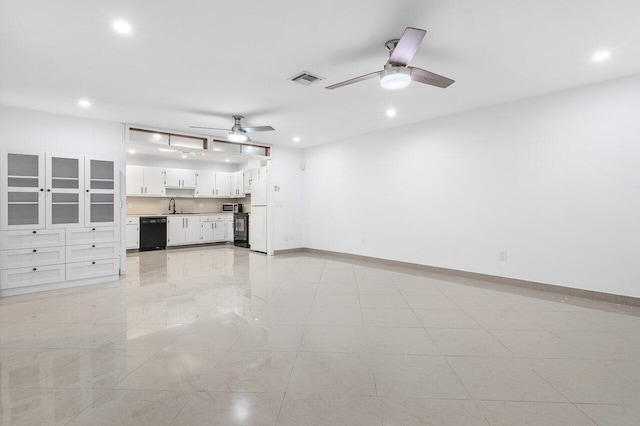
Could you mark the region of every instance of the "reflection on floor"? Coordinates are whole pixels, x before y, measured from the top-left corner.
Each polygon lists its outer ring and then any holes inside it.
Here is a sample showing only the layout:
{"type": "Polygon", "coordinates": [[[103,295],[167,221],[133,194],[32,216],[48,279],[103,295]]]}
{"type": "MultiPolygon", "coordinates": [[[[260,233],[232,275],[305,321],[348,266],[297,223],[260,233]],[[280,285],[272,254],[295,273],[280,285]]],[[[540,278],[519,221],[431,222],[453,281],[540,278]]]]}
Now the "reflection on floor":
{"type": "Polygon", "coordinates": [[[227,246],[152,252],[128,255],[126,276],[118,282],[75,289],[0,299],[0,423],[15,424],[275,425],[334,425],[511,424],[515,423],[609,425],[640,424],[640,319],[632,308],[511,288],[450,276],[430,274],[373,263],[360,263],[302,253],[270,257],[227,246]]]}

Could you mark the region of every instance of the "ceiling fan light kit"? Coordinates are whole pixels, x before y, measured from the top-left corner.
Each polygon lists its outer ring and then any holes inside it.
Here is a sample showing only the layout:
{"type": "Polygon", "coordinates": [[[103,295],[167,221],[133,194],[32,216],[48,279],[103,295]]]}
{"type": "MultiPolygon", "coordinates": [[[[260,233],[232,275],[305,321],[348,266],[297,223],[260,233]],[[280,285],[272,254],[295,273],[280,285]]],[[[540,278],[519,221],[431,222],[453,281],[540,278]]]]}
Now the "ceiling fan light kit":
{"type": "MultiPolygon", "coordinates": [[[[276,130],[270,126],[262,126],[246,127],[242,126],[242,121],[245,117],[238,115],[233,115],[234,124],[228,132],[228,140],[232,142],[246,142],[251,141],[247,134],[249,132],[256,132],[271,131],[276,130]]],[[[212,130],[225,130],[227,129],[216,128],[197,126],[189,126],[192,128],[212,130]]]]}
{"type": "Polygon", "coordinates": [[[406,87],[413,81],[438,87],[445,88],[454,83],[454,80],[442,76],[416,67],[408,66],[409,62],[412,60],[426,33],[425,30],[409,27],[407,27],[400,39],[393,39],[386,42],[385,46],[389,53],[389,58],[383,68],[383,70],[367,74],[325,87],[331,90],[376,77],[379,77],[381,86],[385,89],[398,89],[406,87]]]}
{"type": "Polygon", "coordinates": [[[395,67],[391,64],[387,63],[384,68],[380,75],[380,83],[383,88],[393,90],[404,88],[408,86],[411,82],[411,74],[409,69],[405,67],[395,67]]]}

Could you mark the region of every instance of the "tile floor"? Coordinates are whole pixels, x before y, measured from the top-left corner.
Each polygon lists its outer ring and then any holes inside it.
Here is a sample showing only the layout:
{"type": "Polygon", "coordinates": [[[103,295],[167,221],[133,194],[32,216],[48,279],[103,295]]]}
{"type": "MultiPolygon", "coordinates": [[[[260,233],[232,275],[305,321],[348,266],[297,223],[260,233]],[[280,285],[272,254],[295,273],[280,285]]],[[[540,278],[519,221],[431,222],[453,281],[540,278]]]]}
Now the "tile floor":
{"type": "Polygon", "coordinates": [[[497,425],[514,424],[565,425],[640,425],[640,318],[633,308],[386,266],[301,253],[270,257],[227,246],[132,254],[127,257],[128,275],[118,282],[66,290],[0,299],[0,424],[229,425],[497,425]]]}

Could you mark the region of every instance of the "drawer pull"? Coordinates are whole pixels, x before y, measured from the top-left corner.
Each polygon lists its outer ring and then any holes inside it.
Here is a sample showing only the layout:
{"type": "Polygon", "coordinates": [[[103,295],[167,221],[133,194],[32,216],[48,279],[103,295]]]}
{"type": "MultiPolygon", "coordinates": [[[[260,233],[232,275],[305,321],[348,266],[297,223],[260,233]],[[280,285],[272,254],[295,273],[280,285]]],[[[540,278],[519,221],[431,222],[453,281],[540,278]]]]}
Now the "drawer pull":
{"type": "Polygon", "coordinates": [[[33,268],[33,271],[37,271],[37,268],[33,268]]]}
{"type": "Polygon", "coordinates": [[[35,249],[33,249],[33,253],[36,253],[38,251],[35,249]]]}
{"type": "Polygon", "coordinates": [[[95,265],[96,262],[94,261],[91,263],[95,265]]]}
{"type": "Polygon", "coordinates": [[[33,234],[35,234],[38,232],[34,230],[33,232],[32,230],[33,234]]]}
{"type": "Polygon", "coordinates": [[[93,245],[92,244],[92,248],[95,248],[97,246],[93,245]]]}
{"type": "Polygon", "coordinates": [[[95,231],[97,229],[93,228],[92,227],[92,231],[95,231]]]}

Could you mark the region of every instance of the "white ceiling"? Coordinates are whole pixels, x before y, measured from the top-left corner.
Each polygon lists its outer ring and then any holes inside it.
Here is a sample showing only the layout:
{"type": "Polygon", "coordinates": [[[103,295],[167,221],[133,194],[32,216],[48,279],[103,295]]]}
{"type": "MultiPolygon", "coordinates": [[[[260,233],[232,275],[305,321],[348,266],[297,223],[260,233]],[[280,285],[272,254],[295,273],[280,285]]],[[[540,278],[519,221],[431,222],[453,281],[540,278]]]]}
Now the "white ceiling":
{"type": "Polygon", "coordinates": [[[636,0],[482,0],[428,0],[373,2],[369,0],[189,1],[153,0],[1,0],[0,5],[0,104],[186,131],[189,125],[231,128],[231,114],[244,114],[246,126],[273,125],[277,131],[254,135],[252,140],[277,145],[306,147],[489,105],[611,79],[640,72],[640,2],[636,0]],[[383,45],[389,39],[399,37],[407,25],[428,30],[426,37],[411,64],[455,79],[457,83],[445,90],[415,83],[400,91],[384,91],[374,79],[330,92],[324,86],[380,69],[388,57],[383,45]],[[327,78],[308,88],[287,79],[303,69],[327,78]],[[133,34],[124,37],[111,30],[114,19],[124,19],[132,24],[133,34]],[[592,63],[591,56],[600,49],[611,50],[611,58],[603,63],[592,63]],[[83,110],[75,102],[82,97],[91,100],[93,107],[83,110]],[[399,114],[391,120],[384,113],[392,106],[399,114]],[[303,138],[298,144],[291,141],[294,134],[303,138]]]}

